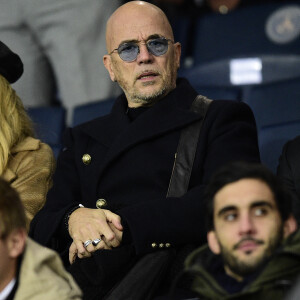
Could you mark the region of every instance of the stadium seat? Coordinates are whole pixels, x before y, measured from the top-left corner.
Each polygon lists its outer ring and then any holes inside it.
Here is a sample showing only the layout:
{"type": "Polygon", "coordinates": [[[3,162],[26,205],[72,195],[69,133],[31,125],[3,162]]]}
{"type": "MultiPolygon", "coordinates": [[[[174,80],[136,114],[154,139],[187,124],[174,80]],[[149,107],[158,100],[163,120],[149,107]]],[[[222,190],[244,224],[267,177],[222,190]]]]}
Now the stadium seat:
{"type": "Polygon", "coordinates": [[[282,148],[286,141],[300,134],[300,77],[294,79],[255,86],[251,87],[244,96],[244,100],[253,110],[257,124],[260,150],[262,162],[275,172],[278,164],[278,160],[282,150],[282,148]]]}
{"type": "Polygon", "coordinates": [[[177,16],[175,20],[173,22],[171,19],[172,29],[173,27],[174,38],[175,42],[180,42],[181,46],[181,62],[184,63],[184,59],[185,59],[187,54],[188,48],[189,37],[190,37],[188,33],[189,33],[191,25],[191,20],[189,17],[185,16],[177,16]]]}
{"type": "Polygon", "coordinates": [[[72,125],[75,126],[88,121],[107,114],[110,112],[114,102],[114,99],[108,99],[100,101],[87,103],[88,104],[79,105],[74,108],[72,125]]]}
{"type": "Polygon", "coordinates": [[[196,24],[196,30],[194,56],[194,65],[190,68],[182,69],[179,74],[187,78],[197,90],[208,88],[221,93],[222,98],[227,97],[226,91],[236,92],[237,100],[243,100],[243,96],[250,86],[265,84],[294,78],[300,76],[300,8],[299,1],[287,2],[249,5],[230,12],[226,15],[211,13],[199,17],[196,24]]]}
{"type": "Polygon", "coordinates": [[[299,1],[292,1],[289,3],[283,2],[251,5],[235,10],[224,15],[212,13],[202,16],[197,20],[195,41],[194,48],[194,61],[195,65],[213,61],[237,57],[254,57],[264,55],[287,55],[300,54],[299,22],[299,14],[300,8],[299,1]]]}
{"type": "Polygon", "coordinates": [[[195,88],[198,93],[206,96],[212,99],[222,99],[241,100],[242,90],[238,87],[234,86],[230,84],[229,75],[229,69],[228,62],[223,63],[217,62],[213,62],[206,64],[201,65],[188,69],[184,69],[179,72],[179,76],[187,78],[192,86],[195,88]]]}
{"type": "Polygon", "coordinates": [[[52,149],[54,153],[55,157],[57,157],[60,150],[62,146],[62,136],[66,126],[66,112],[65,108],[61,107],[34,107],[32,108],[28,108],[27,111],[33,122],[37,138],[48,144],[52,149]]]}

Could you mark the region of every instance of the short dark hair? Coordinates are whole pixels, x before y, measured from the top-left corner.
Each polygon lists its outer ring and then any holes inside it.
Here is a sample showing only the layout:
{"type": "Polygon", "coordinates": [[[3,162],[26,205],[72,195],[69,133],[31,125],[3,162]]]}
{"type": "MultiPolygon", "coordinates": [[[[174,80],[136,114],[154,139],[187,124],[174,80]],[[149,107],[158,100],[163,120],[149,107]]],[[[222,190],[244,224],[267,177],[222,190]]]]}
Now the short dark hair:
{"type": "Polygon", "coordinates": [[[0,178],[0,239],[4,239],[15,229],[23,228],[26,229],[26,218],[24,208],[17,192],[4,180],[0,178]]]}
{"type": "Polygon", "coordinates": [[[292,201],[289,193],[278,178],[266,167],[260,164],[255,163],[237,162],[232,162],[227,164],[218,170],[212,177],[206,189],[205,195],[206,209],[206,221],[207,231],[214,230],[214,222],[213,218],[214,214],[214,198],[217,192],[227,185],[234,182],[247,178],[260,180],[268,185],[273,194],[282,220],[285,221],[292,213],[292,201]]]}

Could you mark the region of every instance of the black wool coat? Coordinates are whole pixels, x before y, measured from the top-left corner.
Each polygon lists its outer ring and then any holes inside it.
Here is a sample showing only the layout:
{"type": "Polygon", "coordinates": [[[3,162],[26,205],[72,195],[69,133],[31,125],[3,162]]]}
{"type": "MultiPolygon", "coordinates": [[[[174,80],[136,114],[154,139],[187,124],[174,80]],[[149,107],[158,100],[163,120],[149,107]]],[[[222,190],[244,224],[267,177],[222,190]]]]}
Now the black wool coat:
{"type": "Polygon", "coordinates": [[[279,164],[277,170],[277,174],[291,195],[293,208],[293,213],[297,220],[298,224],[300,224],[300,153],[300,136],[296,136],[293,140],[288,141],[284,146],[279,160],[279,164]]]}
{"type": "Polygon", "coordinates": [[[188,243],[199,244],[207,239],[204,224],[203,191],[212,174],[221,166],[229,161],[240,160],[252,162],[260,162],[255,121],[251,110],[246,104],[225,100],[213,101],[209,108],[200,135],[188,191],[184,196],[177,198],[166,198],[170,178],[181,129],[200,119],[199,115],[190,111],[191,104],[197,94],[185,79],[178,79],[176,88],[165,97],[143,113],[131,123],[126,113],[127,103],[125,96],[121,95],[116,101],[111,113],[105,116],[68,130],[65,139],[65,147],[58,158],[53,187],[49,192],[45,205],[32,221],[30,235],[43,245],[50,246],[52,237],[56,237],[67,250],[69,243],[61,233],[64,216],[71,208],[81,203],[86,207],[95,208],[97,199],[104,198],[107,202],[106,208],[121,216],[131,237],[136,254],[142,254],[155,251],[160,247],[153,248],[153,242],[164,247],[168,244],[172,247],[188,243]],[[89,154],[91,158],[90,164],[84,164],[82,158],[84,154],[89,154]]]}

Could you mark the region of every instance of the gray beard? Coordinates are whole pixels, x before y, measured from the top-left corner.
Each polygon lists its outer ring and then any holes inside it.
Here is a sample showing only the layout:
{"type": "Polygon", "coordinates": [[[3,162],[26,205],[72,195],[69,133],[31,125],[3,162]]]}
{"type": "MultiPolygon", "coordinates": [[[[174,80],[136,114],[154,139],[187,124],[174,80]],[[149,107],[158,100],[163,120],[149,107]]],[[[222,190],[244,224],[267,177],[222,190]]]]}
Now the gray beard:
{"type": "MultiPolygon", "coordinates": [[[[135,103],[138,103],[146,105],[150,105],[161,99],[165,94],[167,90],[166,87],[163,87],[162,89],[154,93],[149,95],[137,94],[133,94],[131,98],[131,101],[135,103]]],[[[152,83],[148,83],[144,85],[152,85],[152,83]]]]}

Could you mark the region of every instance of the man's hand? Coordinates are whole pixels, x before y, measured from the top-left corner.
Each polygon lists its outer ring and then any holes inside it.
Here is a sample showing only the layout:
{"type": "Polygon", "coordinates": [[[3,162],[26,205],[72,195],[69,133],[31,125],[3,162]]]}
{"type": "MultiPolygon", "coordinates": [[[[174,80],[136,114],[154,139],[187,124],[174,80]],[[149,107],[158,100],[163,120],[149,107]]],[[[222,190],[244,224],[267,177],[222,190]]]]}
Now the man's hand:
{"type": "Polygon", "coordinates": [[[116,247],[120,245],[122,238],[122,232],[123,228],[121,224],[121,217],[108,210],[100,209],[79,208],[72,213],[69,219],[69,233],[73,241],[73,242],[69,250],[69,257],[70,263],[74,262],[76,255],[80,258],[89,257],[95,251],[99,249],[111,249],[112,247],[116,247]],[[102,239],[97,245],[90,244],[86,247],[84,247],[84,242],[91,240],[92,241],[96,239],[102,239]]]}
{"type": "MultiPolygon", "coordinates": [[[[108,224],[113,232],[114,232],[115,236],[115,239],[119,241],[119,244],[121,244],[123,235],[123,230],[119,230],[118,227],[117,229],[113,223],[108,223],[108,224]]],[[[114,248],[113,244],[104,237],[102,238],[106,245],[112,248],[113,246],[114,248]]]]}

